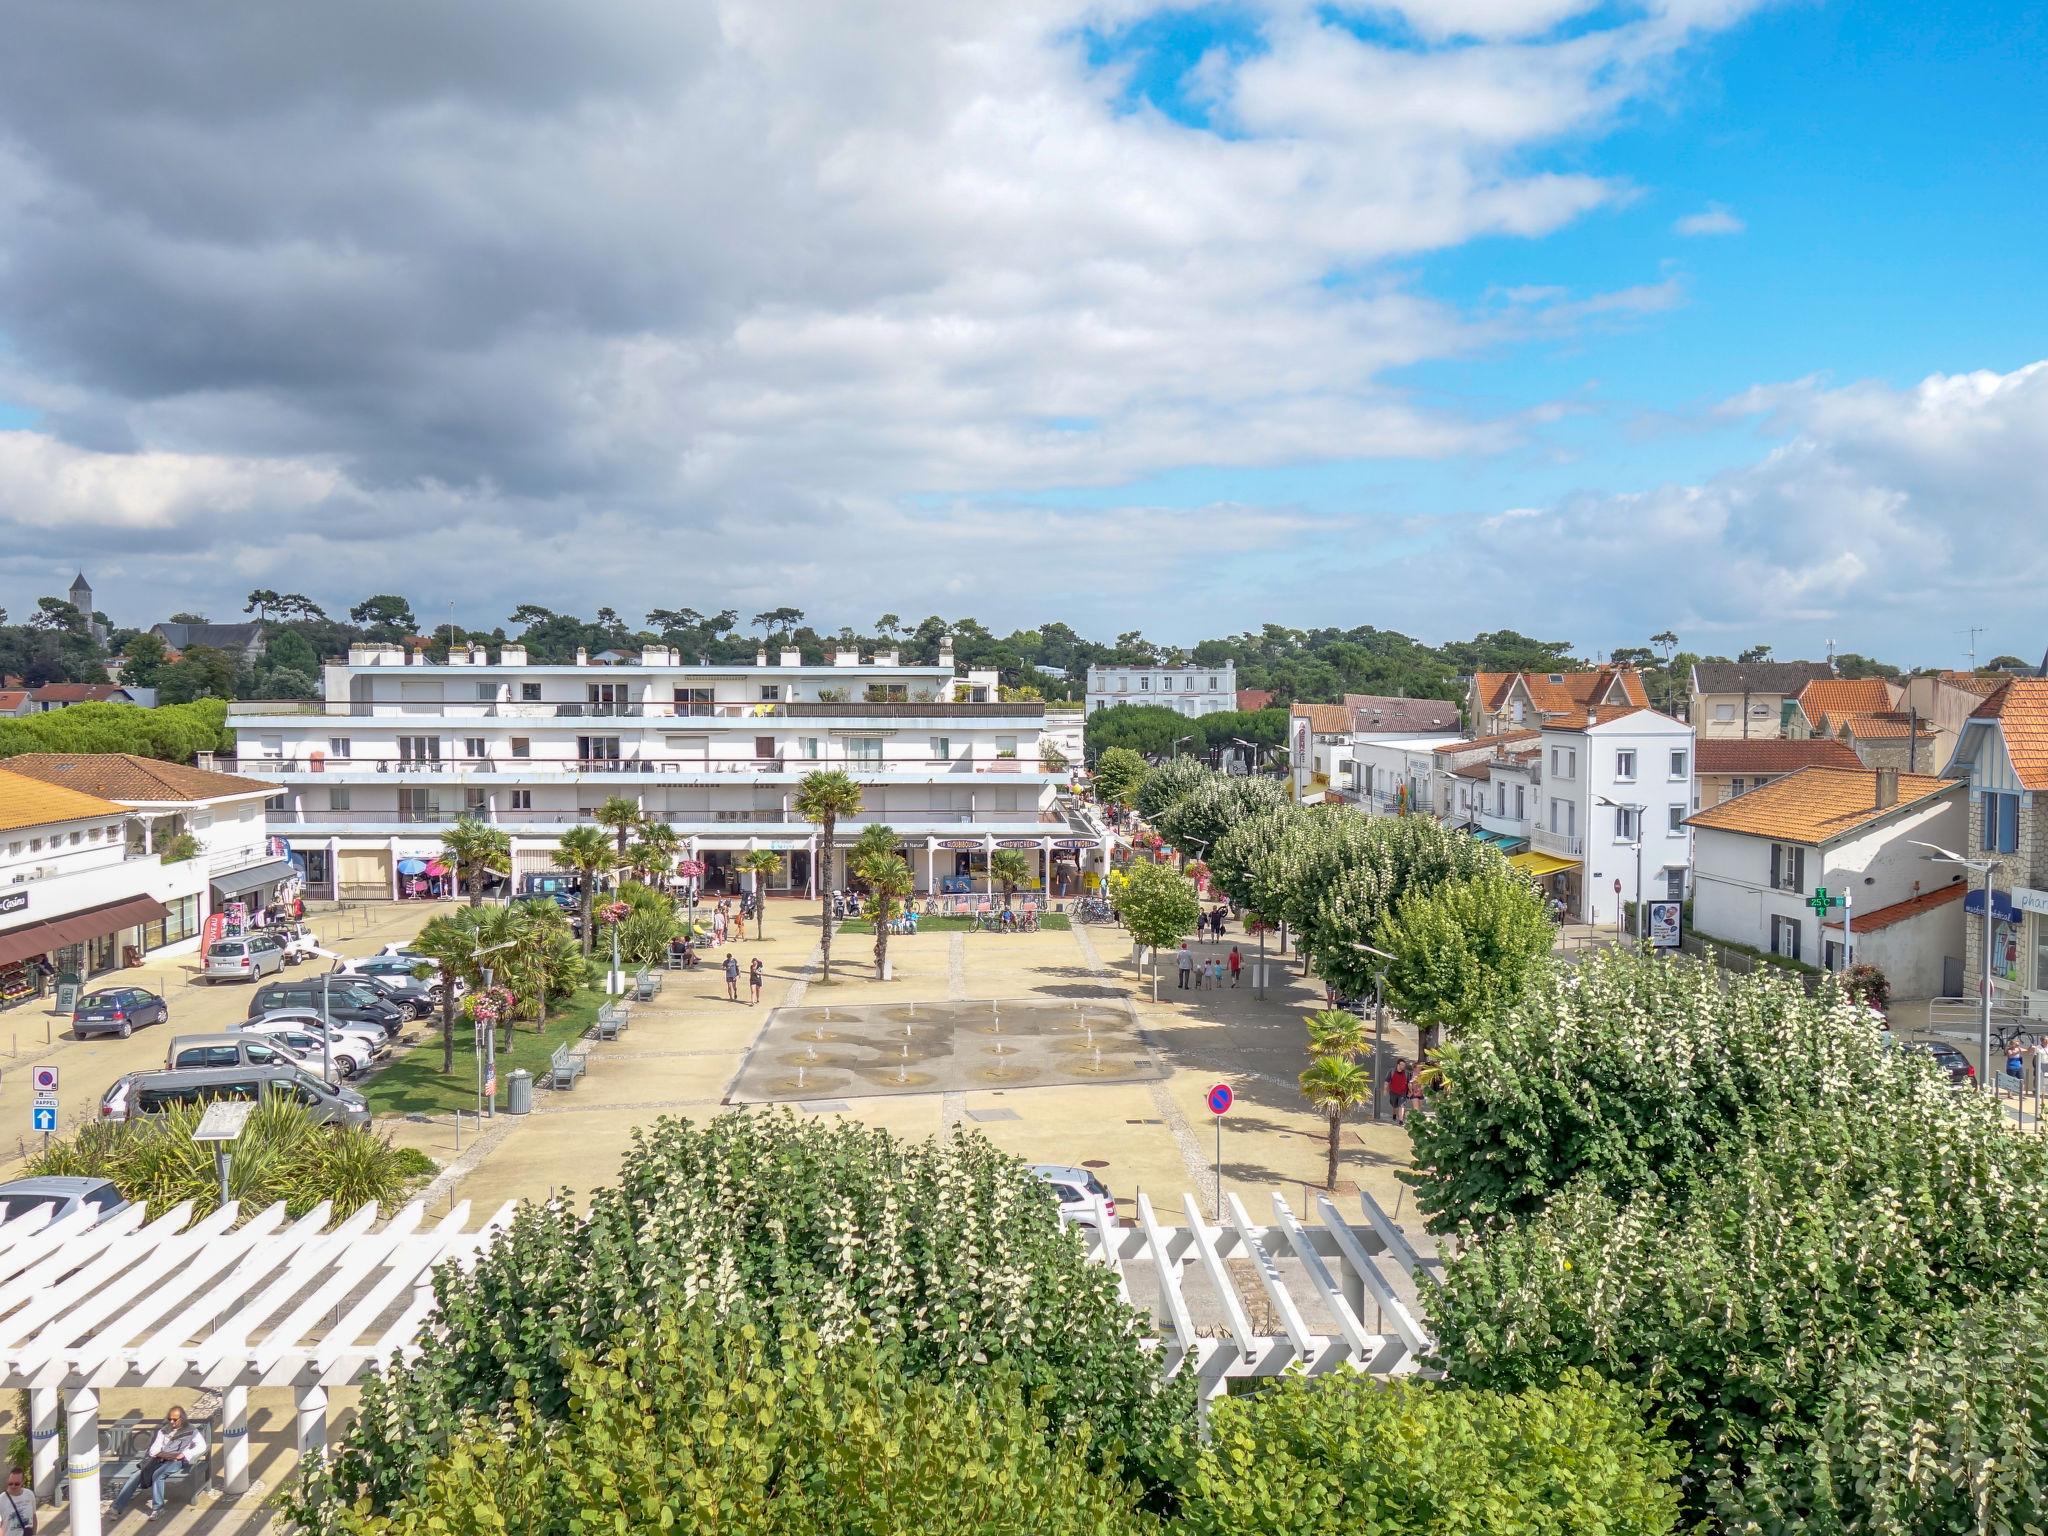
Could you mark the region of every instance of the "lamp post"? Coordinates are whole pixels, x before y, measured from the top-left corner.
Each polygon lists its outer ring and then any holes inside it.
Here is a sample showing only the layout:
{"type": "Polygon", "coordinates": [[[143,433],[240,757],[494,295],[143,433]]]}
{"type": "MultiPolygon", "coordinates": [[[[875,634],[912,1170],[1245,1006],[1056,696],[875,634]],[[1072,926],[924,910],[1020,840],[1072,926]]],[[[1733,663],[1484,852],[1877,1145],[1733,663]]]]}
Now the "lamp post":
{"type": "MultiPolygon", "coordinates": [[[[1375,970],[1374,975],[1374,1021],[1375,1025],[1373,1070],[1374,1086],[1374,1124],[1381,1123],[1385,1091],[1385,1077],[1383,1065],[1386,1012],[1383,1000],[1383,970],[1375,970]]],[[[1353,941],[1352,948],[1391,964],[1397,958],[1385,951],[1365,943],[1353,941]]]]}
{"type": "Polygon", "coordinates": [[[1197,739],[1197,735],[1189,734],[1175,739],[1172,749],[1172,756],[1177,759],[1180,745],[1185,742],[1189,742],[1197,739]]]}
{"type": "Polygon", "coordinates": [[[1960,868],[1983,877],[1983,908],[1981,919],[1984,937],[1980,990],[1982,998],[1980,1029],[1980,1087],[1988,1086],[1991,1074],[1992,990],[1991,982],[1994,957],[1992,924],[1993,916],[1994,875],[1998,866],[1995,860],[1985,859],[1972,860],[1934,844],[1912,839],[1914,845],[1929,850],[1926,860],[1960,868]]]}
{"type": "Polygon", "coordinates": [[[1642,851],[1646,828],[1645,820],[1647,809],[1645,805],[1615,801],[1605,796],[1595,796],[1596,803],[1631,813],[1634,818],[1635,873],[1633,899],[1636,911],[1635,937],[1644,938],[1645,928],[1643,920],[1644,905],[1641,881],[1642,869],[1642,851]]]}
{"type": "MultiPolygon", "coordinates": [[[[480,1017],[475,1021],[482,1027],[475,1032],[478,1067],[478,1119],[495,1116],[495,1002],[490,1002],[494,1014],[487,1020],[480,1017]]],[[[492,967],[479,966],[480,993],[479,1004],[490,1000],[493,980],[492,967]]],[[[479,961],[486,955],[515,947],[517,940],[509,940],[500,944],[471,951],[472,962],[479,961]]]]}

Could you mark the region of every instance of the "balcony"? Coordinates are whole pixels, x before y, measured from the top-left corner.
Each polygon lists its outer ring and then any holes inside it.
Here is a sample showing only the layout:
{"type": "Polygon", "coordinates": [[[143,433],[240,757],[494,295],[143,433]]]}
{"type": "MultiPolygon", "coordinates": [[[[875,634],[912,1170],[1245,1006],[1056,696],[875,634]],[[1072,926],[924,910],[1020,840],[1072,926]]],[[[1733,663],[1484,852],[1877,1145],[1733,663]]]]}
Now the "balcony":
{"type": "MultiPolygon", "coordinates": [[[[466,812],[507,827],[594,824],[595,808],[583,807],[500,809],[493,817],[486,808],[431,808],[401,807],[381,810],[332,810],[308,807],[301,822],[289,811],[270,813],[269,828],[288,835],[309,826],[372,827],[388,825],[446,826],[466,812]]],[[[1013,826],[1032,824],[1066,827],[1069,819],[1056,810],[1020,809],[1013,811],[903,808],[891,807],[886,812],[840,821],[839,829],[857,831],[871,821],[889,825],[918,824],[1013,826]]],[[[677,826],[757,825],[808,826],[795,812],[770,808],[697,811],[654,807],[649,812],[655,819],[677,826]]]]}
{"type": "MultiPolygon", "coordinates": [[[[573,774],[752,775],[807,772],[820,768],[839,768],[857,777],[888,774],[989,774],[1020,775],[1026,771],[1024,759],[962,756],[947,758],[805,758],[786,754],[771,757],[731,756],[622,756],[617,758],[491,757],[394,758],[390,757],[268,757],[238,760],[226,770],[263,777],[286,777],[317,774],[323,778],[362,779],[383,776],[426,778],[492,774],[519,775],[568,775],[573,774]]],[[[1047,772],[1033,761],[1028,770],[1038,775],[1047,772]]]]}
{"type": "Polygon", "coordinates": [[[859,701],[553,701],[377,699],[342,701],[237,701],[229,710],[261,725],[298,718],[379,718],[436,717],[509,720],[592,719],[820,720],[837,718],[878,721],[932,718],[1044,719],[1043,702],[859,701]]]}
{"type": "Polygon", "coordinates": [[[1558,857],[1578,860],[1583,857],[1583,839],[1580,835],[1553,832],[1539,827],[1531,830],[1529,834],[1532,850],[1558,857]]]}

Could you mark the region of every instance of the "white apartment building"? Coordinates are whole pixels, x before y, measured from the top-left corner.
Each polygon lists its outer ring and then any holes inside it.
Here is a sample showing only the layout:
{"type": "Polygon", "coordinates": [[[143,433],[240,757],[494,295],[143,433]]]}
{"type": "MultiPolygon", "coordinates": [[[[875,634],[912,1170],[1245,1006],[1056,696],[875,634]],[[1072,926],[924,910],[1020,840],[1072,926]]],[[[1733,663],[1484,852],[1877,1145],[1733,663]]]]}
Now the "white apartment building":
{"type": "Polygon", "coordinates": [[[1547,722],[1541,730],[1537,802],[1528,830],[1529,852],[1516,861],[1543,880],[1576,921],[1614,925],[1625,902],[1685,898],[1691,842],[1687,820],[1694,807],[1694,740],[1691,726],[1643,706],[1609,706],[1588,712],[1575,723],[1547,722]]]}
{"type": "Polygon", "coordinates": [[[277,785],[270,824],[305,862],[309,891],[351,897],[396,896],[403,864],[438,857],[441,832],[465,812],[505,828],[512,839],[514,879],[550,870],[558,837],[619,795],[679,832],[688,855],[705,863],[707,890],[737,888],[730,866],[739,853],[764,848],[788,855],[770,888],[803,892],[844,881],[844,868],[791,803],[806,772],[844,769],[863,789],[862,812],[837,826],[841,849],[873,822],[897,831],[921,891],[982,889],[988,855],[999,847],[1034,852],[1041,885],[1097,867],[1096,838],[1055,806],[1067,774],[1042,768],[1043,703],[1000,703],[993,672],[955,677],[949,649],[936,665],[903,664],[895,653],[838,652],[830,665],[805,665],[794,649],[744,665],[691,665],[669,647],[646,647],[635,663],[531,665],[520,646],[503,646],[494,662],[479,645],[433,665],[394,646],[363,645],[324,669],[323,700],[306,706],[236,704],[228,720],[239,736],[239,771],[277,785]]]}
{"type": "Polygon", "coordinates": [[[1090,668],[1085,703],[1089,713],[1118,704],[1140,704],[1162,706],[1191,717],[1236,710],[1235,662],[1225,662],[1219,666],[1174,668],[1103,665],[1090,668]]]}

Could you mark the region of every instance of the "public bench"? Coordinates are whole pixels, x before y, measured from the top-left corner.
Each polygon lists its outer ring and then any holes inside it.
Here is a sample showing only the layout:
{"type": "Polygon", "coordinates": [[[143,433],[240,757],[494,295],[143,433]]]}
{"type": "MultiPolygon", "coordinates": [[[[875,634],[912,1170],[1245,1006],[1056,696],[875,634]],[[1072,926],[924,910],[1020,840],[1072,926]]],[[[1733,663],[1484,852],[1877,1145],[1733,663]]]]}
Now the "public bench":
{"type": "Polygon", "coordinates": [[[554,1049],[551,1058],[548,1082],[553,1089],[570,1089],[587,1068],[587,1053],[574,1050],[566,1043],[554,1049]]]}
{"type": "Polygon", "coordinates": [[[609,1003],[601,1006],[597,1015],[594,1031],[598,1040],[616,1040],[627,1026],[630,1009],[623,1003],[609,1003]]]}
{"type": "Polygon", "coordinates": [[[642,966],[636,974],[633,982],[632,995],[637,1001],[651,1001],[661,989],[663,978],[648,967],[642,966]]]}
{"type": "MultiPolygon", "coordinates": [[[[141,1469],[161,1421],[130,1413],[114,1423],[104,1423],[99,1427],[101,1462],[107,1469],[103,1486],[110,1497],[141,1469]]],[[[205,1449],[197,1460],[179,1468],[166,1479],[165,1495],[167,1503],[193,1503],[210,1482],[214,1437],[209,1424],[199,1426],[205,1435],[205,1449]]],[[[151,1492],[146,1482],[138,1488],[133,1501],[146,1507],[151,1492]]]]}

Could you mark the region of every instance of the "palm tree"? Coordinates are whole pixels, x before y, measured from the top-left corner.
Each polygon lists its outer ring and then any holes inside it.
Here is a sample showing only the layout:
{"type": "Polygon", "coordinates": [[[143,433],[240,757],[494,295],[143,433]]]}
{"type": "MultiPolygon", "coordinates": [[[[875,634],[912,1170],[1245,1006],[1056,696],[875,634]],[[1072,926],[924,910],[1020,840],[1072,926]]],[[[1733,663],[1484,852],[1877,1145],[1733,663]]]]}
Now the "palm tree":
{"type": "Polygon", "coordinates": [[[1340,1009],[1327,1009],[1311,1015],[1306,1020],[1309,1036],[1309,1053],[1312,1059],[1331,1057],[1353,1059],[1369,1053],[1372,1048],[1370,1038],[1361,1019],[1355,1015],[1340,1009]]]}
{"type": "Polygon", "coordinates": [[[990,875],[1002,888],[1005,909],[1010,906],[1015,889],[1030,878],[1029,862],[1021,851],[1014,849],[1001,849],[991,855],[988,865],[990,875]]]}
{"type": "Polygon", "coordinates": [[[1326,1186],[1334,1194],[1337,1180],[1342,1122],[1355,1109],[1374,1102],[1373,1074],[1354,1059],[1339,1055],[1319,1056],[1300,1076],[1299,1083],[1304,1096],[1325,1115],[1328,1127],[1326,1186]]]}
{"type": "Polygon", "coordinates": [[[481,907],[484,878],[491,873],[510,875],[511,871],[510,837],[504,830],[464,813],[442,834],[442,858],[456,868],[468,890],[470,908],[481,907]]]}
{"type": "Polygon", "coordinates": [[[765,889],[767,878],[779,872],[782,866],[783,856],[777,852],[765,849],[756,849],[746,853],[735,862],[734,868],[752,877],[752,889],[755,899],[756,938],[765,936],[765,889]]]}
{"type": "MultiPolygon", "coordinates": [[[[583,971],[583,957],[558,907],[551,903],[527,903],[513,910],[518,914],[507,936],[514,946],[505,956],[504,972],[515,993],[532,997],[536,1015],[536,1032],[545,1031],[550,993],[583,971]]],[[[510,1021],[507,1017],[507,1039],[509,1045],[510,1021]]]]}
{"type": "Polygon", "coordinates": [[[616,834],[616,863],[620,866],[627,865],[627,848],[629,835],[639,828],[642,818],[641,808],[636,801],[622,796],[611,796],[594,812],[593,819],[601,826],[613,829],[616,834]]]}
{"type": "Polygon", "coordinates": [[[843,771],[820,769],[806,774],[799,782],[793,802],[798,813],[821,828],[820,845],[826,876],[817,881],[822,911],[821,960],[820,980],[829,982],[832,933],[831,895],[829,887],[829,872],[836,826],[839,818],[858,814],[862,800],[860,785],[843,771]]]}
{"type": "Polygon", "coordinates": [[[657,820],[643,820],[638,827],[634,856],[635,860],[652,856],[646,864],[636,863],[636,867],[653,874],[664,874],[673,868],[678,851],[682,845],[682,839],[672,826],[657,820]]]}
{"type": "Polygon", "coordinates": [[[581,879],[582,952],[586,957],[591,953],[593,941],[593,905],[596,882],[599,875],[616,867],[617,859],[611,841],[599,827],[577,826],[562,834],[552,856],[555,867],[575,872],[581,879]]]}
{"type": "Polygon", "coordinates": [[[869,890],[876,932],[875,954],[876,980],[882,980],[886,974],[887,948],[891,922],[900,913],[903,902],[914,890],[914,877],[908,865],[893,852],[868,859],[860,867],[860,875],[869,890]]]}
{"type": "Polygon", "coordinates": [[[475,952],[480,948],[481,914],[468,910],[429,919],[409,946],[410,950],[432,960],[438,970],[441,987],[441,1026],[444,1076],[454,1071],[454,1017],[457,980],[467,981],[475,965],[475,952]]]}

